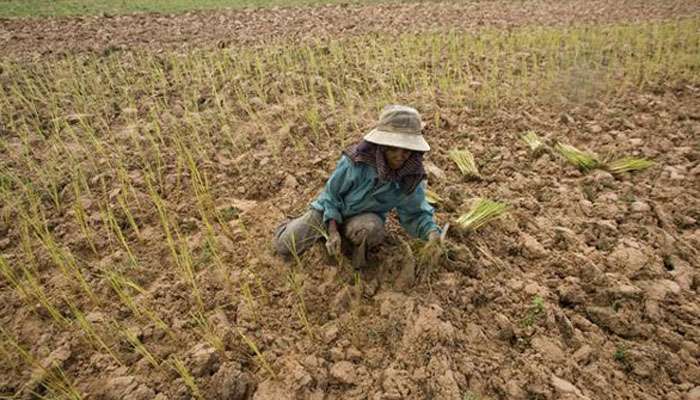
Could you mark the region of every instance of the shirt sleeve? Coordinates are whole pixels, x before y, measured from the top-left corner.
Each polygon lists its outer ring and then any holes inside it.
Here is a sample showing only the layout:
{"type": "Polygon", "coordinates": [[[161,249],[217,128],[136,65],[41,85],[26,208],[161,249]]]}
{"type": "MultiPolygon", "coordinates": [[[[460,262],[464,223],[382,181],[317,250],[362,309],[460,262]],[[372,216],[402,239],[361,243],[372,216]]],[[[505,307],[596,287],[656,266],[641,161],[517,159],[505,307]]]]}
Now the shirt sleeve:
{"type": "Polygon", "coordinates": [[[343,223],[343,217],[341,211],[344,207],[344,196],[351,190],[353,183],[355,174],[353,173],[354,165],[346,156],[342,156],[337,165],[334,171],[328,179],[322,192],[311,205],[311,207],[323,213],[323,222],[327,224],[330,220],[334,220],[339,223],[343,223]]]}
{"type": "Polygon", "coordinates": [[[397,206],[397,211],[401,225],[411,236],[426,240],[428,239],[428,235],[431,231],[435,230],[440,233],[442,231],[434,221],[434,209],[427,201],[425,194],[425,188],[426,184],[424,180],[417,187],[412,194],[397,206]]]}

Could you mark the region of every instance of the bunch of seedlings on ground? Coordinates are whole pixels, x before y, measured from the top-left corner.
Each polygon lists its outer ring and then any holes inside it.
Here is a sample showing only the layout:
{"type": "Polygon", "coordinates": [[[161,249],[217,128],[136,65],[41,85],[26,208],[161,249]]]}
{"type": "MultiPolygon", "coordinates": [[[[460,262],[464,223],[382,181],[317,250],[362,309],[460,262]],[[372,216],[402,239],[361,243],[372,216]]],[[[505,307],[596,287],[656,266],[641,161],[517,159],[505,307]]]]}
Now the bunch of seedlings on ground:
{"type": "Polygon", "coordinates": [[[419,248],[417,260],[418,265],[428,270],[428,274],[436,268],[440,262],[440,261],[447,253],[447,245],[444,239],[446,236],[450,225],[446,224],[442,229],[441,236],[439,240],[428,241],[419,248]]]}
{"type": "Polygon", "coordinates": [[[561,155],[570,163],[578,168],[581,172],[586,172],[596,168],[601,164],[598,156],[594,153],[582,151],[570,145],[561,143],[557,143],[555,146],[555,150],[561,155]]]}
{"type": "Polygon", "coordinates": [[[536,156],[540,154],[546,150],[547,146],[537,134],[535,131],[530,130],[523,135],[521,139],[529,146],[532,155],[536,156]]]}
{"type": "Polygon", "coordinates": [[[462,150],[453,150],[448,153],[448,155],[457,165],[462,174],[467,177],[477,179],[481,178],[481,176],[476,165],[474,157],[472,153],[469,150],[466,149],[462,150]]]}
{"type": "Polygon", "coordinates": [[[654,165],[654,162],[643,158],[624,157],[617,160],[609,162],[604,165],[605,169],[614,174],[619,174],[627,172],[640,171],[648,168],[654,165]]]}
{"type": "Polygon", "coordinates": [[[466,231],[473,231],[478,229],[493,220],[503,215],[507,209],[507,204],[483,198],[477,198],[468,212],[459,217],[456,221],[459,227],[466,231]]]}

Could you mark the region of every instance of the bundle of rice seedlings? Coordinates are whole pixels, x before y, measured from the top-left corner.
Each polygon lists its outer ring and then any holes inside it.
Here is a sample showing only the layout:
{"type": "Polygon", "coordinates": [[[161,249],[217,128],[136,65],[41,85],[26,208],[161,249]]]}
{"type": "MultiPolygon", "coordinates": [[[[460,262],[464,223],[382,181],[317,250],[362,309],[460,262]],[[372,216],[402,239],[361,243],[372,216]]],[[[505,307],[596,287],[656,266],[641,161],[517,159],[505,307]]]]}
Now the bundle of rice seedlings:
{"type": "Polygon", "coordinates": [[[584,172],[591,170],[599,166],[600,162],[598,156],[594,153],[584,152],[570,145],[560,143],[556,143],[555,149],[569,162],[577,167],[584,172]]]}
{"type": "Polygon", "coordinates": [[[614,174],[617,174],[625,172],[638,171],[651,167],[654,163],[653,161],[642,158],[625,157],[605,164],[605,168],[610,172],[614,174]]]}
{"type": "Polygon", "coordinates": [[[457,222],[462,229],[473,231],[504,214],[507,208],[506,204],[483,198],[478,198],[468,212],[457,219],[457,222]]]}
{"type": "Polygon", "coordinates": [[[444,201],[443,200],[436,192],[435,192],[429,189],[426,189],[425,193],[426,195],[426,199],[429,204],[436,204],[444,201]]]}
{"type": "Polygon", "coordinates": [[[474,157],[470,151],[465,149],[466,150],[453,150],[448,153],[448,156],[456,163],[463,175],[470,177],[476,178],[480,178],[481,176],[475,163],[474,157]]]}
{"type": "Polygon", "coordinates": [[[445,239],[450,226],[448,222],[442,229],[441,237],[439,240],[429,241],[423,244],[418,250],[417,264],[420,269],[421,274],[428,278],[431,273],[439,264],[441,259],[447,255],[447,243],[445,239]]]}
{"type": "Polygon", "coordinates": [[[537,154],[543,151],[546,147],[545,143],[541,139],[534,131],[527,131],[522,138],[522,139],[530,148],[533,154],[537,154]]]}

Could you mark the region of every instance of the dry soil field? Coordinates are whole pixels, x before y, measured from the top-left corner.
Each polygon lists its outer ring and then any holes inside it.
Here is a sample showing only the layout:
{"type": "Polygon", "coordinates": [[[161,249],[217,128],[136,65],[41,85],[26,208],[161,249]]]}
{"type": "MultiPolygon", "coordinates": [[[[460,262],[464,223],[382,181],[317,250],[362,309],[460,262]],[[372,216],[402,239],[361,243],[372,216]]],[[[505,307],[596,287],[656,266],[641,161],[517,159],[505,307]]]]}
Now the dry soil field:
{"type": "Polygon", "coordinates": [[[499,1],[354,5],[149,15],[0,20],[0,398],[35,399],[458,399],[632,399],[699,400],[700,388],[700,4],[696,1],[499,1]],[[384,104],[411,104],[422,113],[431,147],[429,187],[437,196],[437,221],[454,223],[475,197],[491,198],[509,205],[507,214],[475,231],[449,230],[446,255],[431,269],[416,257],[423,245],[406,236],[393,216],[388,220],[389,238],[363,271],[329,259],[320,244],[290,264],[272,256],[270,238],[280,220],[301,213],[323,185],[344,147],[368,132],[384,104]],[[602,165],[582,171],[559,154],[558,143],[596,154],[602,165]],[[474,155],[481,179],[466,179],[447,153],[466,148],[474,155]],[[623,157],[646,158],[655,164],[641,171],[623,172],[603,163],[623,157]],[[533,152],[521,137],[532,130],[542,139],[544,151],[533,152]]]}

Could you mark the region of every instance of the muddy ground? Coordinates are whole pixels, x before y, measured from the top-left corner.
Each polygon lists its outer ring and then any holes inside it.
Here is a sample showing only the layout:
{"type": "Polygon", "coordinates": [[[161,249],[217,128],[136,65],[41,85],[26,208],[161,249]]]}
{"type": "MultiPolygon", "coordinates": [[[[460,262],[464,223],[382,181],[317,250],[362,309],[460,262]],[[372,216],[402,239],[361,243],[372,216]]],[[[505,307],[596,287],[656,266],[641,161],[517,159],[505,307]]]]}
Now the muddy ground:
{"type": "Polygon", "coordinates": [[[342,5],[311,8],[287,8],[210,12],[194,12],[176,16],[143,14],[119,16],[29,19],[0,19],[0,56],[5,57],[60,56],[66,53],[83,52],[107,53],[126,49],[145,48],[157,51],[256,44],[282,40],[314,40],[343,35],[460,30],[472,30],[487,27],[506,29],[531,24],[566,26],[570,24],[603,24],[627,21],[633,22],[692,16],[700,13],[700,2],[676,0],[662,1],[627,0],[616,1],[600,0],[589,1],[569,0],[499,1],[438,3],[432,2],[360,6],[342,5]]]}
{"type": "MultiPolygon", "coordinates": [[[[233,282],[251,281],[256,306],[228,294],[212,268],[202,268],[197,277],[210,321],[225,343],[223,355],[194,332],[189,287],[177,278],[153,207],[136,212],[143,231],[135,248],[145,267],[126,273],[147,291],[137,298],[156,311],[182,336],[171,338],[154,324],[137,321],[103,282],[96,292],[114,302],[114,310],[86,310],[88,319],[109,337],[109,316],[125,322],[159,360],[181,353],[205,399],[638,399],[697,400],[700,396],[700,257],[700,87],[682,83],[627,93],[614,98],[502,110],[487,118],[466,107],[444,105],[439,101],[417,105],[427,123],[425,134],[434,149],[426,159],[436,166],[428,184],[446,200],[437,206],[438,222],[454,221],[466,198],[484,196],[510,203],[509,215],[471,235],[451,230],[449,255],[432,274],[419,269],[417,280],[406,273],[416,261],[405,250],[409,240],[392,217],[387,226],[391,233],[357,283],[349,270],[326,258],[320,244],[305,254],[298,272],[313,333],[309,333],[296,314],[298,302],[288,285],[289,266],[271,254],[269,240],[278,221],[302,211],[323,184],[339,155],[328,143],[311,154],[296,154],[289,145],[278,158],[264,135],[236,160],[221,156],[205,170],[217,180],[218,206],[234,209],[230,226],[246,226],[232,237],[219,236],[233,282]],[[532,128],[550,141],[558,139],[595,152],[644,156],[658,163],[648,171],[614,176],[601,170],[583,174],[550,152],[532,157],[518,135],[532,128]],[[466,181],[446,155],[449,148],[467,146],[474,152],[485,179],[466,181]],[[277,376],[268,375],[233,327],[254,340],[277,376]],[[259,283],[244,274],[246,266],[259,273],[259,283]],[[537,296],[543,300],[540,310],[532,304],[537,296]]],[[[192,399],[191,391],[173,370],[156,368],[124,344],[114,349],[126,364],[121,367],[73,332],[59,330],[40,307],[30,308],[2,281],[0,288],[0,321],[45,365],[60,365],[87,399],[192,399]]],[[[173,35],[153,43],[132,41],[123,26],[144,23],[144,37],[162,37],[150,32],[183,32],[185,46],[214,46],[228,32],[237,32],[233,21],[243,15],[254,19],[233,42],[259,41],[255,34],[304,36],[311,17],[298,27],[280,22],[278,15],[304,15],[300,10],[192,14],[175,17],[146,16],[49,20],[42,40],[30,28],[39,22],[3,21],[3,50],[20,57],[26,49],[65,51],[100,51],[109,45],[172,48],[182,45],[173,35]],[[218,34],[196,36],[209,20],[226,21],[218,34]],[[108,35],[88,43],[83,39],[101,24],[108,35]],[[31,31],[23,40],[5,40],[9,36],[31,31]]],[[[594,22],[674,17],[697,11],[698,2],[549,2],[548,12],[531,3],[489,2],[473,5],[400,5],[409,21],[412,9],[442,21],[426,20],[425,30],[440,24],[470,27],[478,23],[464,15],[483,15],[484,23],[506,27],[529,22],[566,23],[571,20],[594,22]],[[538,8],[537,16],[527,16],[528,7],[538,8]]],[[[71,216],[53,214],[50,221],[57,239],[97,266],[127,262],[123,250],[91,258],[71,216]]],[[[195,254],[202,254],[202,226],[191,198],[172,192],[166,196],[195,254]]],[[[0,366],[0,394],[30,399],[41,370],[0,366]]],[[[2,254],[11,262],[22,258],[15,227],[0,226],[2,254]]],[[[47,267],[41,280],[57,298],[69,284],[47,267]]],[[[312,12],[340,16],[352,8],[326,7],[312,12]]],[[[96,204],[88,207],[91,218],[100,219],[96,204]]],[[[169,165],[167,182],[175,182],[175,167],[169,165]]],[[[388,7],[359,8],[372,15],[388,7]]],[[[302,131],[303,118],[289,123],[302,131]]],[[[381,18],[366,28],[379,30],[381,18]]],[[[328,25],[325,32],[344,32],[328,25]]],[[[129,171],[137,182],[139,171],[129,171]]]]}

